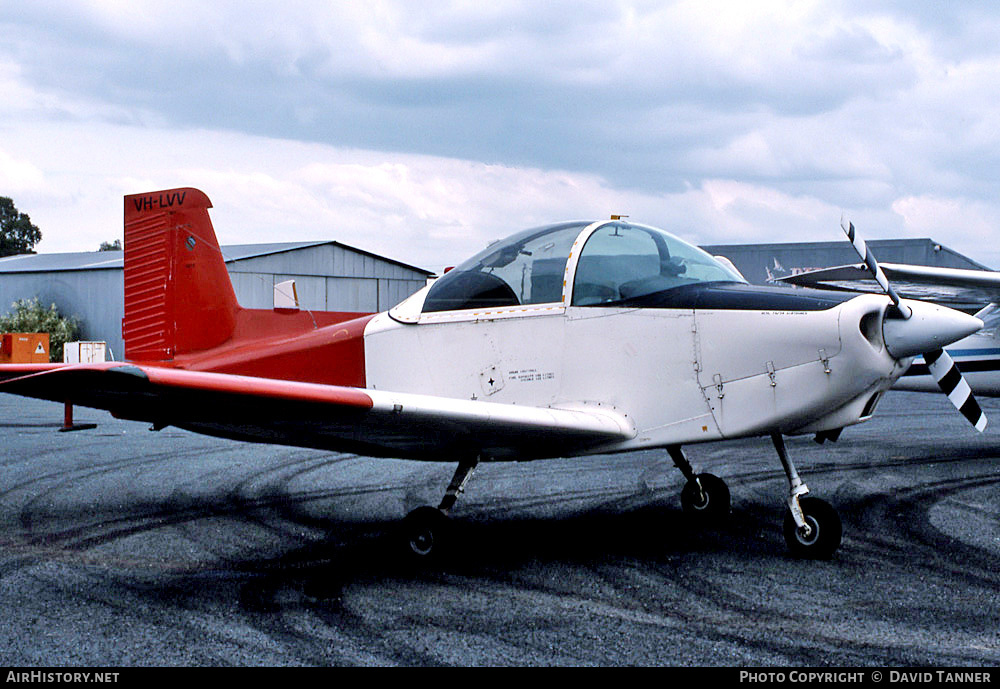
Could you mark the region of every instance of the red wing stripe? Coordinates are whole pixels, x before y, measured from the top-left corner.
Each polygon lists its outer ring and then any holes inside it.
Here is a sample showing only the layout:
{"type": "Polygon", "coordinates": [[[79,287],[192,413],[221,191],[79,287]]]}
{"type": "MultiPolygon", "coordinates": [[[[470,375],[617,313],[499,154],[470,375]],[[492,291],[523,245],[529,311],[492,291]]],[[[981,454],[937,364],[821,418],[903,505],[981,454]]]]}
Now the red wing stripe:
{"type": "Polygon", "coordinates": [[[374,407],[372,399],[365,390],[358,388],[205,372],[114,362],[90,364],[32,364],[0,366],[0,392],[4,392],[2,384],[23,386],[31,380],[43,377],[47,381],[56,381],[49,376],[74,375],[79,372],[102,372],[119,375],[131,375],[148,380],[151,384],[165,387],[208,391],[295,401],[324,403],[366,409],[374,407]]]}
{"type": "Polygon", "coordinates": [[[4,381],[20,377],[53,371],[67,366],[67,364],[57,363],[51,363],[47,364],[4,364],[0,365],[0,381],[4,381]]]}
{"type": "Polygon", "coordinates": [[[125,365],[116,370],[125,373],[130,368],[139,369],[153,384],[169,387],[201,390],[300,401],[325,403],[369,409],[373,406],[372,398],[363,390],[354,388],[261,378],[156,367],[125,365]]]}

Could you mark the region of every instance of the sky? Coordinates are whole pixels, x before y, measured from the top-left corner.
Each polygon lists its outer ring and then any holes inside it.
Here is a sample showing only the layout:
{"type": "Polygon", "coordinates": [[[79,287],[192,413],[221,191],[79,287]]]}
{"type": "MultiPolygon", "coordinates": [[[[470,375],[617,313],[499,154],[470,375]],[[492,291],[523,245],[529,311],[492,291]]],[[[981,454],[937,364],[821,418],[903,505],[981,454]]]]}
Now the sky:
{"type": "Polygon", "coordinates": [[[312,1],[254,2],[167,0],[0,1],[0,196],[10,196],[43,232],[37,252],[89,251],[122,236],[123,195],[186,186],[202,189],[213,202],[212,219],[222,244],[332,239],[433,271],[454,265],[492,241],[529,227],[570,219],[602,219],[620,213],[701,244],[840,240],[840,218],[847,217],[867,239],[928,237],[993,268],[1000,263],[1000,4],[854,0],[820,2],[636,1],[312,1]]]}

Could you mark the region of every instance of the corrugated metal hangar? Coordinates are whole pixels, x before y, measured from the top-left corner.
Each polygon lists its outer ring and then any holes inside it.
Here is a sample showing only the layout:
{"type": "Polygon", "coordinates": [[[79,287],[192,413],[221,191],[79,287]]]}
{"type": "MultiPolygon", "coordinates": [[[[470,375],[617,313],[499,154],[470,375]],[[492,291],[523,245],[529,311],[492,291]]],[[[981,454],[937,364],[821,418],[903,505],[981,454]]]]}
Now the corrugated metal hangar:
{"type": "MultiPolygon", "coordinates": [[[[700,247],[711,254],[724,256],[730,260],[750,283],[765,284],[771,279],[807,270],[858,263],[859,259],[852,246],[846,239],[841,241],[760,244],[742,245],[708,245],[700,247]]],[[[912,239],[868,240],[867,244],[880,262],[921,265],[946,268],[991,270],[985,266],[928,238],[912,239]]]]}
{"type": "MultiPolygon", "coordinates": [[[[371,313],[389,308],[425,285],[432,272],[383,257],[333,241],[222,246],[222,250],[238,301],[245,308],[273,308],[275,284],[294,279],[301,308],[328,311],[350,311],[371,313]]],[[[121,359],[124,345],[121,333],[123,313],[123,251],[118,251],[18,255],[0,258],[0,313],[7,312],[15,301],[37,296],[44,305],[55,304],[63,316],[78,316],[81,322],[81,339],[106,341],[112,357],[121,359]]]]}

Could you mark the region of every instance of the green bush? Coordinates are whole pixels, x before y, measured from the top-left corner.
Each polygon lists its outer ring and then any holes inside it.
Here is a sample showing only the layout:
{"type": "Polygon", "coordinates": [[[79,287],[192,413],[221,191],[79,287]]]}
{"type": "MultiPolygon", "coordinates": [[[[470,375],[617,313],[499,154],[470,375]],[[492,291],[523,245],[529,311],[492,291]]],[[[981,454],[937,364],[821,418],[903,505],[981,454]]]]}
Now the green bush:
{"type": "Polygon", "coordinates": [[[9,314],[0,316],[0,332],[5,333],[19,332],[24,333],[48,333],[50,337],[50,362],[62,362],[64,343],[76,340],[80,329],[80,323],[77,317],[66,318],[60,315],[54,303],[47,309],[41,305],[38,297],[15,301],[9,314]]]}

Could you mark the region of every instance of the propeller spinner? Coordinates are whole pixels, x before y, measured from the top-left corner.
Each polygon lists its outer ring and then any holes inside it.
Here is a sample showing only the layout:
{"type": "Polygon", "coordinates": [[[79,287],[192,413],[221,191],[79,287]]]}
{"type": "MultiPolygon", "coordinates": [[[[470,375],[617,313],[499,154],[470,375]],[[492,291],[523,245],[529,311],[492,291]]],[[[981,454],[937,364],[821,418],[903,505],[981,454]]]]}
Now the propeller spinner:
{"type": "Polygon", "coordinates": [[[865,242],[856,232],[851,222],[845,228],[842,221],[842,227],[857,252],[874,278],[893,303],[896,313],[887,313],[883,321],[883,335],[887,349],[893,357],[900,358],[922,354],[932,376],[951,402],[980,433],[986,428],[987,420],[964,377],[943,346],[978,331],[983,325],[979,319],[955,310],[931,304],[900,299],[865,242]]]}

